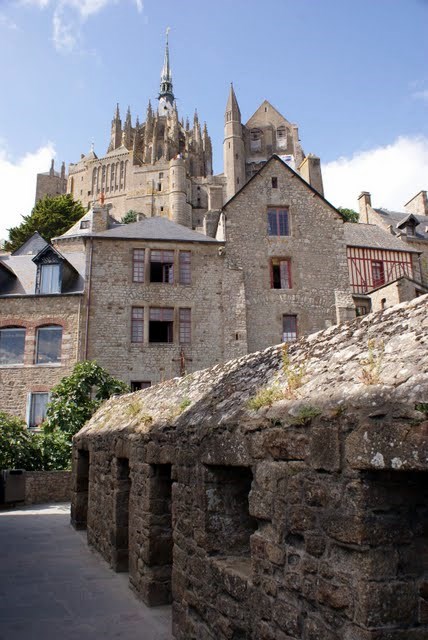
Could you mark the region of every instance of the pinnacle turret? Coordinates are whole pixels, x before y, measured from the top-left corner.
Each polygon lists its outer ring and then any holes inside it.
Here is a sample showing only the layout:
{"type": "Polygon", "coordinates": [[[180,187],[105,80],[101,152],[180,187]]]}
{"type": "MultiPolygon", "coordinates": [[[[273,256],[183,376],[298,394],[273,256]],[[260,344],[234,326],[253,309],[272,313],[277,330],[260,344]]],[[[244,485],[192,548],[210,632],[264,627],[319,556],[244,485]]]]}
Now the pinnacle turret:
{"type": "Polygon", "coordinates": [[[225,116],[225,121],[236,121],[241,122],[241,115],[237,99],[234,90],[233,85],[231,82],[230,90],[226,107],[225,116]]]}
{"type": "Polygon", "coordinates": [[[169,26],[166,31],[166,41],[163,67],[161,73],[160,89],[158,98],[159,100],[159,107],[158,109],[159,115],[166,115],[173,108],[174,100],[172,77],[169,55],[169,44],[168,40],[169,26]]]}

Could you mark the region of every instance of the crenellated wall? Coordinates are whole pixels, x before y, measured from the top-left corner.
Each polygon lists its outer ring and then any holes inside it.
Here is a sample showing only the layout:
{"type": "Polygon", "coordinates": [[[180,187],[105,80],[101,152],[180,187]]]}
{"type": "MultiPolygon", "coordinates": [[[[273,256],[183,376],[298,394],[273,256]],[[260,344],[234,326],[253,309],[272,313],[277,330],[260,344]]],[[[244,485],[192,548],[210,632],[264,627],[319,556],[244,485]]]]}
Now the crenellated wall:
{"type": "Polygon", "coordinates": [[[74,440],[72,522],[88,529],[88,540],[117,571],[129,570],[130,584],[139,597],[152,606],[173,601],[173,634],[178,640],[424,640],[428,635],[428,295],[310,336],[286,350],[279,346],[106,402],[74,440]]]}

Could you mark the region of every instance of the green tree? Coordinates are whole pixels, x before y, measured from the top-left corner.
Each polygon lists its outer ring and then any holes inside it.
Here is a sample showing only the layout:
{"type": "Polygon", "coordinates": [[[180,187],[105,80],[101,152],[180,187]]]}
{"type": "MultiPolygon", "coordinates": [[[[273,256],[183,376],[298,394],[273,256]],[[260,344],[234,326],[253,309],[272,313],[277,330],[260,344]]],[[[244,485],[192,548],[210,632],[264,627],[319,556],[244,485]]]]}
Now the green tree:
{"type": "Polygon", "coordinates": [[[136,222],[138,218],[138,214],[139,213],[134,210],[128,210],[121,219],[121,223],[123,224],[127,224],[136,222]]]}
{"type": "Polygon", "coordinates": [[[5,243],[5,249],[8,251],[13,251],[17,249],[37,231],[41,234],[46,241],[50,242],[53,237],[61,235],[87,212],[79,202],[74,201],[71,194],[50,197],[49,195],[37,202],[30,215],[22,216],[23,222],[18,226],[8,229],[9,234],[9,238],[5,243]]]}
{"type": "Polygon", "coordinates": [[[24,421],[18,418],[0,411],[0,469],[22,468],[29,471],[40,470],[61,470],[71,468],[71,443],[67,435],[57,430],[48,434],[44,429],[35,433],[28,430],[24,421]]]}
{"type": "Polygon", "coordinates": [[[339,207],[338,206],[338,211],[341,212],[344,217],[345,217],[346,221],[356,223],[359,221],[359,215],[355,210],[347,208],[339,207]]]}
{"type": "Polygon", "coordinates": [[[129,392],[129,387],[123,382],[113,377],[103,368],[94,361],[85,361],[76,364],[71,374],[63,379],[51,390],[51,400],[48,405],[46,420],[44,424],[45,431],[52,432],[57,429],[68,434],[69,438],[79,431],[85,423],[99,407],[103,401],[113,395],[129,392]]]}

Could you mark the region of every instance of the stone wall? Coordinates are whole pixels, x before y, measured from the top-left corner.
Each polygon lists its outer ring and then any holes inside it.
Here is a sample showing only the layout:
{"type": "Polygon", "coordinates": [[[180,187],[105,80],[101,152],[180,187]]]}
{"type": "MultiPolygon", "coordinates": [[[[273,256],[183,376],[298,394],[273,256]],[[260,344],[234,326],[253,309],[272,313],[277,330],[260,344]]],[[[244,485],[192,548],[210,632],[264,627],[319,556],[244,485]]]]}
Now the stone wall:
{"type": "Polygon", "coordinates": [[[422,640],[428,636],[428,537],[428,295],[310,336],[286,350],[279,346],[106,402],[74,439],[72,521],[79,527],[88,526],[88,540],[116,570],[128,570],[131,588],[150,606],[173,601],[173,634],[180,640],[422,640]]]}
{"type": "Polygon", "coordinates": [[[50,391],[62,378],[70,373],[74,365],[80,358],[81,324],[83,320],[81,309],[83,295],[62,295],[55,296],[16,296],[2,299],[0,313],[0,328],[14,326],[26,328],[24,360],[23,364],[5,365],[0,366],[0,410],[25,419],[26,415],[27,401],[29,393],[50,391]],[[49,364],[35,364],[36,337],[37,327],[53,324],[63,326],[61,362],[49,364]]]}
{"type": "Polygon", "coordinates": [[[69,502],[71,495],[71,471],[27,471],[25,474],[25,505],[57,502],[69,502]]]}
{"type": "MultiPolygon", "coordinates": [[[[355,311],[350,292],[343,224],[343,219],[331,206],[280,160],[273,157],[257,175],[224,208],[226,215],[226,261],[231,266],[240,267],[243,271],[246,301],[248,350],[252,352],[280,342],[283,334],[282,315],[296,315],[298,336],[302,336],[325,328],[337,322],[335,292],[341,292],[342,301],[347,297],[349,310],[355,318],[355,311]],[[267,207],[283,207],[289,210],[289,234],[282,236],[268,235],[267,207]],[[291,275],[291,286],[287,288],[272,288],[270,266],[272,258],[289,260],[291,275]],[[277,179],[277,187],[272,188],[272,177],[277,179]]],[[[346,308],[342,308],[340,320],[344,319],[346,308]]]]}
{"type": "Polygon", "coordinates": [[[218,363],[247,352],[245,325],[245,305],[242,287],[242,275],[226,268],[223,255],[219,254],[220,243],[173,243],[139,240],[132,241],[108,240],[94,240],[94,245],[88,341],[89,345],[88,358],[95,359],[113,375],[128,383],[132,381],[149,381],[153,384],[181,374],[180,351],[184,350],[186,371],[194,371],[218,363]],[[174,273],[174,285],[155,282],[137,283],[132,281],[132,257],[134,249],[146,249],[146,257],[152,249],[174,250],[176,258],[174,273]],[[149,343],[149,307],[174,308],[174,332],[173,341],[169,343],[149,343]],[[133,306],[144,307],[144,342],[131,342],[131,315],[133,306]],[[191,285],[183,285],[178,283],[178,250],[191,251],[191,285]],[[191,333],[190,344],[179,345],[179,308],[189,308],[191,312],[191,333]]]}

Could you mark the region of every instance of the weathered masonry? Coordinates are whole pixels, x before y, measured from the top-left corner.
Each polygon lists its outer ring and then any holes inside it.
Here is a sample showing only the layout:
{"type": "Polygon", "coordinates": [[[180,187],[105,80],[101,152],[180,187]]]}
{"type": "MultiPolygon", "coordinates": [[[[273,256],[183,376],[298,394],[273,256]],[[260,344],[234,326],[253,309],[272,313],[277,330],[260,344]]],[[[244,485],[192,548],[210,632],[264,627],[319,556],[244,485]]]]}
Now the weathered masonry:
{"type": "Polygon", "coordinates": [[[117,571],[129,571],[130,586],[149,605],[173,602],[173,636],[180,640],[425,640],[428,636],[428,295],[415,300],[305,338],[285,351],[281,345],[107,402],[75,438],[72,519],[77,527],[87,527],[88,540],[117,571]]]}

